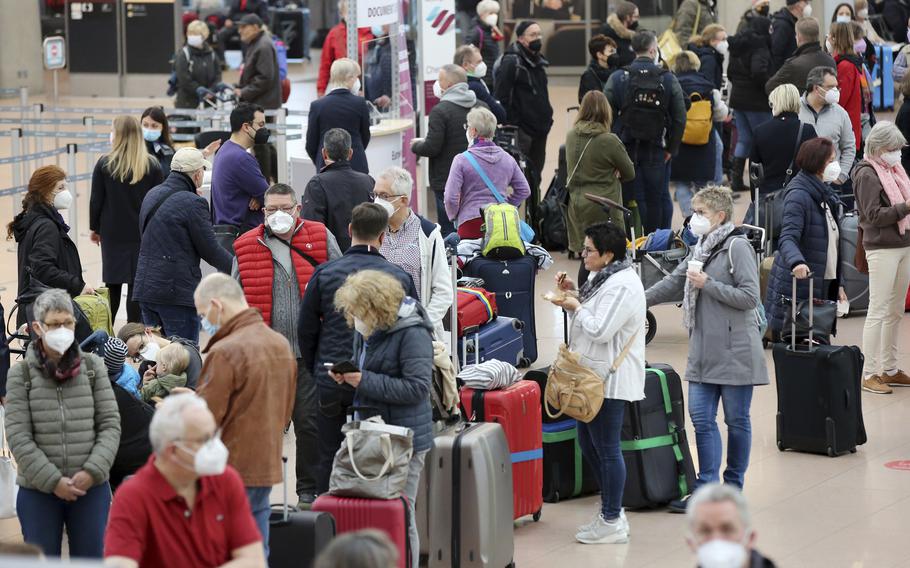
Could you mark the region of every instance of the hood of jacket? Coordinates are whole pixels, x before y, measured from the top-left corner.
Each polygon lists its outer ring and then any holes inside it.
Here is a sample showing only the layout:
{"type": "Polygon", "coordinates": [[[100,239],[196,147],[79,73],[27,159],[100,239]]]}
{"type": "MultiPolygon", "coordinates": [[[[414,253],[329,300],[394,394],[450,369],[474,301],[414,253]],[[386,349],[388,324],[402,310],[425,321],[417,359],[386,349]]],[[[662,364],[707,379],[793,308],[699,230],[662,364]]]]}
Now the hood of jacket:
{"type": "Polygon", "coordinates": [[[13,233],[15,242],[20,243],[23,241],[28,231],[35,222],[42,218],[48,218],[58,225],[60,228],[65,230],[60,214],[49,206],[43,203],[33,205],[26,211],[21,212],[13,221],[13,233]]]}
{"type": "Polygon", "coordinates": [[[493,165],[501,163],[505,156],[509,155],[498,146],[490,142],[491,143],[473,144],[468,150],[479,162],[493,165]]]}
{"type": "Polygon", "coordinates": [[[466,108],[471,108],[475,106],[477,101],[476,94],[470,90],[469,86],[466,82],[453,85],[446,91],[440,101],[448,101],[463,107],[466,108]]]}
{"type": "Polygon", "coordinates": [[[614,12],[608,16],[607,23],[614,32],[622,39],[631,40],[635,33],[634,31],[629,29],[625,26],[614,12]]]}
{"type": "Polygon", "coordinates": [[[405,297],[399,309],[397,322],[389,329],[377,332],[376,336],[388,336],[411,327],[424,327],[432,336],[434,329],[429,320],[425,310],[415,299],[409,297],[405,297]]]}
{"type": "Polygon", "coordinates": [[[573,131],[578,135],[584,137],[591,137],[610,132],[610,129],[601,123],[590,121],[578,121],[573,127],[573,131]]]}

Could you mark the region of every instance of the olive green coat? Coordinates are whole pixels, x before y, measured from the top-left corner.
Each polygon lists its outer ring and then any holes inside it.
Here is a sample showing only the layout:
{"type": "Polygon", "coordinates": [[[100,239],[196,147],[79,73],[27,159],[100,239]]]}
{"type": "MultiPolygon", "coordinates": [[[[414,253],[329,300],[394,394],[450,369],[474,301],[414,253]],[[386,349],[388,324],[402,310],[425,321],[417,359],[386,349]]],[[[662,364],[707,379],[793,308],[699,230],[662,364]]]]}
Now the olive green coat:
{"type": "Polygon", "coordinates": [[[569,250],[579,253],[583,250],[584,230],[592,224],[611,220],[620,227],[625,228],[622,212],[613,209],[608,216],[601,207],[585,198],[585,194],[589,193],[608,198],[622,205],[622,182],[631,181],[635,176],[634,167],[622,142],[606,125],[580,120],[569,132],[566,139],[567,183],[569,193],[568,222],[569,250]]]}

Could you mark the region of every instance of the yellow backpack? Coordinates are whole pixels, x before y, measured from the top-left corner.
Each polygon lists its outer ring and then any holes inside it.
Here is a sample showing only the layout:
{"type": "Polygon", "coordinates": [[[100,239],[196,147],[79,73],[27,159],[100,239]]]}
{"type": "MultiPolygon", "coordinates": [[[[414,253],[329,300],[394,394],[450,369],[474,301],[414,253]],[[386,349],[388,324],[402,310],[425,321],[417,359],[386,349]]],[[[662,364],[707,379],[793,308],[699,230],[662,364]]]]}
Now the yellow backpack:
{"type": "Polygon", "coordinates": [[[705,145],[709,142],[713,126],[712,115],[712,102],[703,98],[701,94],[697,93],[690,94],[691,106],[687,112],[687,116],[685,128],[683,135],[682,142],[687,145],[700,146],[705,145]]]}

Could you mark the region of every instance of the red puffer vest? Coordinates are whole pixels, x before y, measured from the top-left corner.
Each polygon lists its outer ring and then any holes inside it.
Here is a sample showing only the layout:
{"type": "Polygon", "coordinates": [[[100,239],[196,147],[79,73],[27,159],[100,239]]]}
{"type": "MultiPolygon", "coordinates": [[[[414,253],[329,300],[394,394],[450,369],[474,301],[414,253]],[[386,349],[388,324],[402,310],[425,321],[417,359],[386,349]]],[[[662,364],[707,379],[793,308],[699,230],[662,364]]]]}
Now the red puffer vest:
{"type": "MultiPolygon", "coordinates": [[[[249,305],[260,310],[266,324],[271,326],[272,291],[274,272],[273,259],[271,251],[264,241],[264,224],[238,237],[234,244],[243,290],[249,305]]],[[[328,260],[327,242],[327,228],[321,223],[309,220],[302,221],[291,241],[292,246],[310,256],[319,265],[328,260]]],[[[291,255],[301,295],[302,296],[315,268],[313,264],[292,249],[291,255]]]]}

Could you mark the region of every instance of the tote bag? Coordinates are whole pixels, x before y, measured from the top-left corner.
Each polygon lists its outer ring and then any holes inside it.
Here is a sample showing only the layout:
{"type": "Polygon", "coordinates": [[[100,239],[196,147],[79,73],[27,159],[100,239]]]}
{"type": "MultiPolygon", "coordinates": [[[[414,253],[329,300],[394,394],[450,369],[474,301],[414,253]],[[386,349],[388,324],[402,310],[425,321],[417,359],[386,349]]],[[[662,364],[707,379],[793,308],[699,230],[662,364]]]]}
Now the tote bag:
{"type": "Polygon", "coordinates": [[[16,517],[16,502],[18,490],[18,486],[16,482],[17,472],[16,468],[13,462],[12,454],[6,442],[5,421],[5,407],[0,406],[0,519],[12,518],[16,517]]]}

